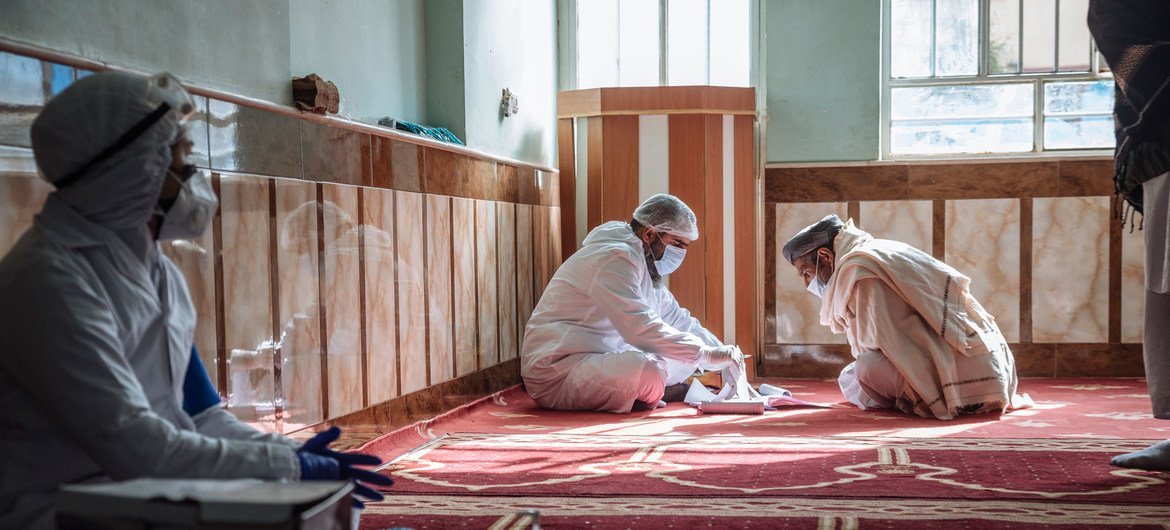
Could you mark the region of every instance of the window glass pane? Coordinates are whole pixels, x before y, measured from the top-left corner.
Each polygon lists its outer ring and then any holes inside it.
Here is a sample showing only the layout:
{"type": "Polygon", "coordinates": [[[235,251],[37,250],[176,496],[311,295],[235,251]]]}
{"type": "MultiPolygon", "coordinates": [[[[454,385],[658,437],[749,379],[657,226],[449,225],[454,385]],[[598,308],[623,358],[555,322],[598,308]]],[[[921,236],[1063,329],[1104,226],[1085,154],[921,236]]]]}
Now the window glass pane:
{"type": "Polygon", "coordinates": [[[979,13],[977,0],[937,0],[936,33],[936,76],[974,75],[978,73],[978,25],[979,13]]]}
{"type": "Polygon", "coordinates": [[[1071,149],[1112,148],[1115,144],[1113,125],[1113,119],[1111,115],[1102,116],[1060,117],[1044,118],[1044,149],[1071,149]]]}
{"type": "Polygon", "coordinates": [[[1031,118],[1019,119],[947,120],[920,122],[893,122],[891,129],[891,152],[896,155],[919,154],[965,154],[1027,152],[1033,149],[1033,122],[1031,118]]]}
{"type": "Polygon", "coordinates": [[[891,92],[891,153],[896,154],[930,154],[1027,152],[1033,149],[1033,85],[1029,84],[976,85],[895,88],[891,92]]]}
{"type": "Polygon", "coordinates": [[[710,34],[711,38],[710,49],[710,85],[750,87],[750,42],[751,26],[749,0],[715,0],[711,8],[710,34]]]}
{"type": "Polygon", "coordinates": [[[707,0],[668,0],[668,24],[667,29],[668,85],[707,85],[707,37],[708,33],[707,0]]]}
{"type": "Polygon", "coordinates": [[[991,0],[989,26],[990,35],[989,50],[989,72],[994,74],[1001,73],[1019,73],[1019,54],[1020,24],[1019,0],[991,0]]]}
{"type": "Polygon", "coordinates": [[[1059,0],[1059,67],[1059,71],[1088,71],[1090,67],[1090,46],[1091,38],[1086,21],[1086,15],[1088,11],[1088,0],[1059,0]]]}
{"type": "Polygon", "coordinates": [[[891,6],[891,16],[890,47],[891,58],[890,69],[893,78],[928,77],[932,75],[931,60],[932,32],[932,0],[893,0],[891,6]]]}
{"type": "Polygon", "coordinates": [[[619,9],[619,85],[624,86],[657,86],[659,82],[659,16],[657,0],[620,0],[619,9]]]}
{"type": "Polygon", "coordinates": [[[1097,54],[1098,64],[1098,72],[1102,73],[1111,72],[1110,66],[1102,54],[1098,52],[1097,54]]]}
{"type": "Polygon", "coordinates": [[[1028,117],[1033,116],[1033,84],[999,84],[995,85],[969,85],[895,88],[891,90],[891,118],[895,120],[916,119],[1028,117]]]}
{"type": "Polygon", "coordinates": [[[589,88],[607,86],[617,86],[617,0],[590,0],[577,3],[578,14],[577,21],[578,88],[589,88]]]}
{"type": "MultiPolygon", "coordinates": [[[[1024,28],[1022,37],[1023,59],[1023,71],[1028,73],[1047,72],[1054,71],[1056,29],[1056,0],[1025,0],[1023,4],[1023,12],[1024,28]]],[[[1082,14],[1082,19],[1087,15],[1082,14]]]]}
{"type": "Polygon", "coordinates": [[[1047,83],[1044,88],[1045,96],[1044,112],[1046,116],[1062,114],[1111,114],[1113,109],[1114,91],[1114,82],[1107,81],[1081,82],[1047,83]]]}

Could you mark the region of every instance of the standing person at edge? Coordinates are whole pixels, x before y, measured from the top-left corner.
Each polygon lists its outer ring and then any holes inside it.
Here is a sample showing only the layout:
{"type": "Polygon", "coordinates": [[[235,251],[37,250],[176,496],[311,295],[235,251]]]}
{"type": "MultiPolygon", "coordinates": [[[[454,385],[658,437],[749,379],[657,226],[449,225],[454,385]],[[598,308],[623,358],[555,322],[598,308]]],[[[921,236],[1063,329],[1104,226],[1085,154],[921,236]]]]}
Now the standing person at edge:
{"type": "Polygon", "coordinates": [[[948,420],[959,414],[993,412],[1026,405],[1030,400],[1016,394],[1017,380],[1014,358],[994,319],[969,292],[970,280],[948,265],[904,243],[876,238],[831,214],[802,230],[783,246],[782,255],[793,265],[811,293],[821,299],[820,322],[836,333],[844,333],[856,360],[843,370],[838,380],[845,398],[861,408],[895,409],[921,416],[948,420]]]}
{"type": "MultiPolygon", "coordinates": [[[[1170,65],[1170,3],[1165,0],[1089,0],[1088,25],[1098,48],[1114,72],[1116,92],[1114,112],[1116,143],[1114,189],[1142,219],[1145,243],[1145,309],[1143,345],[1145,369],[1154,418],[1170,420],[1170,229],[1170,65]]],[[[1114,457],[1111,462],[1116,466],[1154,470],[1170,470],[1170,439],[1140,451],[1114,457]]],[[[1124,213],[1119,221],[1125,223],[1124,213]]]]}
{"type": "MultiPolygon", "coordinates": [[[[148,78],[127,73],[105,72],[83,78],[49,101],[31,126],[32,149],[41,175],[55,186],[34,223],[0,264],[0,455],[0,528],[51,528],[55,521],[53,493],[60,484],[148,477],[193,478],[255,478],[273,480],[359,480],[389,485],[389,479],[352,466],[379,464],[374,456],[338,454],[327,447],[340,434],[334,427],[301,446],[280,436],[258,432],[225,411],[192,344],[196,315],[184,280],[176,266],[160,251],[158,241],[200,238],[211,220],[218,203],[207,177],[185,161],[192,144],[184,130],[185,119],[196,109],[190,96],[169,73],[148,78]]],[[[371,499],[381,496],[359,483],[356,492],[371,499]]]]}
{"type": "Polygon", "coordinates": [[[521,372],[527,390],[540,407],[558,410],[604,411],[622,413],[665,406],[662,401],[681,401],[688,387],[683,383],[697,368],[722,369],[743,362],[738,347],[724,345],[678,304],[661,280],[681,266],[687,247],[699,237],[695,213],[675,196],[660,194],[650,197],[635,210],[632,222],[611,221],[591,230],[579,250],[560,266],[538,303],[526,328],[521,357],[521,372]]]}

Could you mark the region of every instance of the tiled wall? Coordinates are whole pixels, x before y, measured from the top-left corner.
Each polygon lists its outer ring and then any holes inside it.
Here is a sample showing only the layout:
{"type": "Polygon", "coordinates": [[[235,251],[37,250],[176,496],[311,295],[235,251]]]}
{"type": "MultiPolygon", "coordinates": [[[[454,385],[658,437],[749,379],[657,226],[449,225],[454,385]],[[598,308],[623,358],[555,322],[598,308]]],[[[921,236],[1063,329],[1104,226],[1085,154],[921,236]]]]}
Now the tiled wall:
{"type": "MultiPolygon", "coordinates": [[[[230,411],[267,430],[290,432],[517,358],[523,325],[561,258],[557,174],[322,124],[198,96],[199,112],[191,124],[195,164],[210,171],[221,203],[213,228],[201,240],[166,243],[164,249],[185,273],[199,317],[195,343],[230,411]]],[[[26,131],[45,100],[85,72],[0,52],[0,255],[6,253],[31,222],[52,187],[37,178],[26,131]]]]}
{"type": "Polygon", "coordinates": [[[765,186],[765,242],[766,312],[764,374],[831,378],[852,357],[842,335],[832,335],[818,320],[819,302],[805,290],[793,267],[779,254],[781,246],[799,230],[829,213],[851,218],[877,237],[903,241],[942,259],[972,279],[972,292],[998,321],[1017,358],[1019,372],[1025,376],[1105,375],[1142,376],[1141,337],[1143,302],[1142,232],[1123,228],[1111,213],[1113,161],[1105,159],[1021,162],[912,163],[832,167],[828,166],[768,168],[765,186]]]}

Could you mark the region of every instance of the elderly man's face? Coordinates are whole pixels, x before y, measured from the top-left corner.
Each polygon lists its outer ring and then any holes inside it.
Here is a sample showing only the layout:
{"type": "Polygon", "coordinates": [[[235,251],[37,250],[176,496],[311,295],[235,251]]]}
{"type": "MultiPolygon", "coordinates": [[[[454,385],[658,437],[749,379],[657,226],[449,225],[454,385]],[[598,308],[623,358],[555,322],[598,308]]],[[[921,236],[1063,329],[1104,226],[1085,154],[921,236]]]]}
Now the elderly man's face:
{"type": "Polygon", "coordinates": [[[833,263],[834,259],[833,252],[827,248],[822,247],[815,252],[809,253],[801,257],[796,259],[794,264],[800,277],[803,281],[806,289],[814,277],[818,275],[823,282],[827,282],[833,271],[833,263]]]}

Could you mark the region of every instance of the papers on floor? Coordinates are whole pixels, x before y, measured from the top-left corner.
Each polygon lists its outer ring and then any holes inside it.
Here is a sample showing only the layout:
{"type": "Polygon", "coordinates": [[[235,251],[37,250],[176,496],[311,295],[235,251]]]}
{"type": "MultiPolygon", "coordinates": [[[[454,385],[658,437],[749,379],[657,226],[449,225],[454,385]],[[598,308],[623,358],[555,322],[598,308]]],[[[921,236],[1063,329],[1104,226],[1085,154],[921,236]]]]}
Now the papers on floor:
{"type": "Polygon", "coordinates": [[[684,400],[688,404],[698,407],[703,413],[761,414],[766,410],[776,410],[780,407],[789,406],[803,406],[823,408],[829,408],[831,405],[810,402],[794,397],[790,391],[772,385],[762,384],[758,392],[748,384],[743,374],[739,374],[743,381],[736,380],[736,384],[725,384],[722,390],[716,394],[696,380],[692,381],[684,400]]]}

